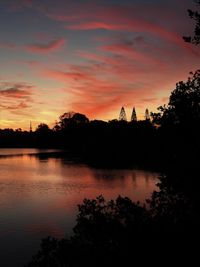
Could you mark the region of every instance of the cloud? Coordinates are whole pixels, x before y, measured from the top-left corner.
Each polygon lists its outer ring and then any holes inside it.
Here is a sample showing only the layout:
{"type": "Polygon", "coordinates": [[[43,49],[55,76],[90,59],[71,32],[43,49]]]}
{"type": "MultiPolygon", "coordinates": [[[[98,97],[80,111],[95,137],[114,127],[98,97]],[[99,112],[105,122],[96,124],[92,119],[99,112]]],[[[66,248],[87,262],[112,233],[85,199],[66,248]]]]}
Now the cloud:
{"type": "MultiPolygon", "coordinates": [[[[173,7],[175,3],[168,4],[163,1],[160,3],[155,2],[150,5],[141,3],[134,3],[127,5],[125,2],[123,5],[113,4],[107,4],[106,1],[89,1],[82,3],[81,0],[78,4],[60,0],[56,1],[56,4],[51,0],[47,7],[47,3],[37,3],[32,0],[15,0],[16,5],[25,8],[32,7],[36,11],[41,13],[51,19],[62,22],[69,22],[64,27],[71,30],[91,30],[102,29],[115,31],[144,32],[158,37],[173,43],[183,48],[192,50],[189,45],[183,41],[181,35],[174,27],[178,25],[179,27],[184,29],[187,25],[187,19],[183,10],[186,10],[185,3],[180,8],[181,14],[179,17],[172,7],[173,7]],[[167,20],[168,25],[162,22],[167,20]],[[181,20],[184,15],[185,21],[181,20]]],[[[35,52],[44,52],[46,45],[36,45],[38,44],[29,47],[35,52]]],[[[177,4],[179,4],[180,0],[176,0],[177,4]]],[[[48,44],[47,49],[48,51],[48,44]]]]}
{"type": "Polygon", "coordinates": [[[0,48],[13,50],[17,48],[17,46],[13,43],[4,42],[0,42],[0,48]]]}
{"type": "Polygon", "coordinates": [[[49,6],[48,10],[44,6],[40,8],[41,12],[50,18],[57,21],[68,23],[64,28],[71,30],[95,30],[102,29],[112,31],[116,31],[134,33],[144,33],[150,37],[158,38],[167,42],[175,45],[194,54],[195,50],[188,44],[182,40],[182,31],[186,28],[188,28],[187,17],[183,11],[185,7],[181,7],[181,13],[179,17],[173,8],[174,4],[168,5],[162,1],[160,4],[145,5],[141,4],[119,5],[115,4],[111,5],[107,5],[103,0],[101,4],[93,2],[94,3],[79,3],[79,9],[76,4],[69,4],[58,6],[49,6]]]}
{"type": "Polygon", "coordinates": [[[123,25],[111,23],[108,23],[100,21],[98,22],[93,21],[91,22],[84,22],[65,26],[66,29],[77,30],[94,30],[98,29],[113,30],[121,30],[128,29],[130,28],[125,28],[123,25]]]}
{"type": "Polygon", "coordinates": [[[25,102],[21,102],[18,104],[15,105],[11,104],[13,105],[6,104],[8,105],[4,104],[0,104],[0,109],[4,109],[12,111],[13,110],[18,110],[25,109],[30,107],[30,105],[29,105],[25,102]]]}
{"type": "Polygon", "coordinates": [[[138,62],[141,64],[142,63],[147,65],[149,64],[153,65],[157,64],[157,66],[160,62],[161,61],[151,56],[145,52],[143,51],[141,52],[136,49],[132,44],[126,43],[115,43],[117,44],[107,45],[100,47],[103,51],[111,52],[112,53],[123,56],[138,62]]]}
{"type": "Polygon", "coordinates": [[[93,30],[102,29],[116,31],[122,31],[133,32],[142,33],[140,32],[146,33],[150,35],[154,35],[156,37],[161,38],[167,41],[175,44],[180,47],[184,49],[188,49],[192,52],[193,51],[190,46],[183,41],[181,36],[178,34],[172,31],[168,30],[163,27],[158,25],[141,19],[139,20],[133,18],[129,19],[121,17],[121,19],[119,16],[119,22],[117,25],[116,23],[111,21],[107,22],[105,18],[98,22],[93,21],[91,22],[80,22],[72,24],[65,26],[65,28],[73,30],[93,30]]]}
{"type": "Polygon", "coordinates": [[[61,83],[63,88],[64,104],[70,110],[74,110],[85,114],[92,119],[96,118],[109,119],[114,118],[123,104],[130,109],[134,106],[138,109],[138,113],[141,114],[141,119],[146,106],[152,111],[156,111],[157,106],[163,103],[164,96],[169,95],[169,90],[173,90],[176,82],[186,77],[190,69],[190,65],[188,59],[191,55],[181,50],[176,47],[166,46],[164,50],[159,48],[159,45],[155,46],[141,36],[134,38],[120,38],[117,43],[115,38],[110,44],[100,45],[95,52],[77,50],[78,57],[84,59],[84,63],[77,65],[73,65],[67,64],[61,68],[49,68],[43,69],[41,75],[49,79],[53,79],[61,83]],[[166,57],[166,54],[173,55],[173,57],[166,57]],[[182,68],[177,68],[177,64],[183,66],[182,68]],[[184,57],[180,56],[184,53],[184,57]]]}
{"type": "Polygon", "coordinates": [[[75,82],[90,81],[94,81],[96,80],[93,75],[82,71],[68,71],[66,72],[58,70],[47,70],[46,69],[45,74],[48,78],[53,79],[64,82],[75,82]]]}
{"type": "MultiPolygon", "coordinates": [[[[24,82],[10,82],[0,81],[0,100],[1,98],[0,106],[0,110],[3,111],[8,121],[9,117],[10,119],[10,124],[8,125],[15,125],[15,127],[21,127],[20,123],[16,123],[18,122],[21,117],[23,122],[23,118],[28,117],[33,117],[34,112],[33,114],[32,108],[36,103],[34,98],[34,93],[33,89],[36,87],[32,85],[24,82]]],[[[1,124],[6,126],[7,125],[6,120],[1,124]]]]}
{"type": "Polygon", "coordinates": [[[39,61],[31,60],[25,61],[21,60],[23,61],[19,61],[19,62],[24,64],[30,67],[40,67],[41,65],[39,61]]]}
{"type": "Polygon", "coordinates": [[[17,83],[1,82],[0,85],[0,95],[3,97],[9,98],[13,98],[24,99],[29,100],[32,94],[31,90],[33,87],[32,85],[28,85],[24,83],[17,83]]]}
{"type": "MultiPolygon", "coordinates": [[[[35,58],[22,59],[23,63],[27,65],[38,82],[42,84],[46,83],[45,88],[40,88],[37,92],[40,97],[34,94],[35,100],[44,100],[48,94],[48,104],[42,104],[46,113],[53,102],[60,110],[67,109],[84,113],[91,118],[111,119],[119,110],[122,105],[131,109],[133,105],[142,112],[147,105],[154,109],[164,100],[177,81],[186,78],[190,70],[199,65],[199,53],[196,48],[184,42],[181,36],[187,26],[187,14],[182,10],[186,7],[179,6],[183,15],[177,14],[172,0],[167,1],[151,1],[151,5],[144,1],[129,1],[130,5],[125,6],[128,0],[118,5],[119,1],[66,1],[62,0],[54,1],[23,1],[15,0],[20,8],[31,8],[42,17],[46,17],[56,21],[56,26],[62,26],[63,36],[65,32],[69,32],[74,47],[70,47],[72,53],[66,58],[60,53],[44,62],[40,61],[40,57],[35,62],[35,58]],[[73,33],[71,31],[84,31],[73,33]]],[[[26,109],[25,104],[31,105],[32,92],[31,88],[16,87],[16,84],[11,84],[4,88],[1,88],[0,97],[7,101],[8,110],[13,108],[26,109]]],[[[50,34],[51,30],[48,26],[49,31],[35,35],[36,43],[27,45],[26,50],[33,53],[48,53],[60,49],[64,44],[64,38],[54,39],[55,35],[50,34]]],[[[33,106],[38,112],[42,108],[35,101],[33,106]]],[[[1,103],[4,107],[6,103],[1,103]]]]}
{"type": "Polygon", "coordinates": [[[27,50],[33,53],[47,53],[55,51],[59,49],[64,45],[65,41],[63,38],[59,38],[59,39],[52,40],[52,41],[46,44],[31,44],[26,46],[27,50]]]}
{"type": "Polygon", "coordinates": [[[124,66],[127,64],[120,59],[117,63],[119,70],[115,70],[116,66],[113,62],[109,64],[98,66],[95,62],[90,62],[86,65],[82,66],[71,66],[69,65],[66,71],[48,69],[42,73],[47,77],[62,82],[65,86],[63,90],[67,96],[70,94],[70,101],[66,105],[70,109],[85,113],[91,118],[97,118],[103,114],[111,112],[116,109],[118,110],[122,103],[125,103],[132,106],[134,101],[141,95],[142,97],[146,97],[154,91],[154,88],[150,89],[147,92],[146,88],[141,88],[140,92],[134,89],[139,88],[139,81],[138,77],[134,77],[132,74],[133,67],[129,69],[123,70],[124,66]],[[124,72],[127,75],[127,70],[131,77],[127,83],[127,76],[124,80],[124,72]],[[105,73],[105,75],[101,74],[105,73]]]}

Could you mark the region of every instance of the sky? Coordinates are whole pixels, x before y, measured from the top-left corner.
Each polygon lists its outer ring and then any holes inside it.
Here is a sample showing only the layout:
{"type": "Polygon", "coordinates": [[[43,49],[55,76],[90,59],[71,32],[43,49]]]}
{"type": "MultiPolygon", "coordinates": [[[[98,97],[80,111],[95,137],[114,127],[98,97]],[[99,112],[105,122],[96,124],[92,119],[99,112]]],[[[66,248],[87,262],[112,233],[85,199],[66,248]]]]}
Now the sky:
{"type": "Polygon", "coordinates": [[[190,71],[194,71],[199,68],[200,56],[200,49],[194,45],[183,42],[182,36],[192,35],[194,22],[188,17],[187,9],[196,9],[195,5],[192,0],[0,0],[0,128],[17,128],[28,129],[31,121],[34,129],[40,123],[47,123],[51,128],[64,112],[72,111],[85,114],[89,119],[113,120],[118,118],[121,107],[125,108],[129,120],[131,116],[132,108],[135,107],[138,118],[143,120],[145,108],[155,113],[160,105],[167,104],[171,91],[175,88],[177,81],[186,80],[190,71]]]}

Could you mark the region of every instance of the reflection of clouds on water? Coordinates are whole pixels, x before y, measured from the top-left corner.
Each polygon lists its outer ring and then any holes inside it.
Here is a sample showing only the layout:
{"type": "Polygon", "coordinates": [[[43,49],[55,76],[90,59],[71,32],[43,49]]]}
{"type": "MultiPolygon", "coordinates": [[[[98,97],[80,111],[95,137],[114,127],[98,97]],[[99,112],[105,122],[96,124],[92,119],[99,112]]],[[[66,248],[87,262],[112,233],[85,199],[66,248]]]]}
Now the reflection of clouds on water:
{"type": "Polygon", "coordinates": [[[130,197],[134,197],[136,191],[138,191],[136,195],[140,198],[139,200],[145,199],[147,195],[155,189],[155,185],[158,174],[137,170],[132,170],[94,169],[82,164],[73,163],[65,159],[57,158],[49,157],[48,159],[47,154],[42,160],[37,156],[33,156],[25,155],[21,157],[1,158],[1,171],[0,192],[4,192],[4,198],[6,193],[10,194],[10,198],[18,199],[17,195],[19,196],[19,200],[29,196],[31,200],[35,195],[43,195],[49,198],[55,195],[64,194],[68,195],[72,194],[73,196],[84,191],[87,193],[90,189],[90,195],[93,189],[94,194],[110,193],[110,198],[121,193],[126,194],[130,197]]]}
{"type": "Polygon", "coordinates": [[[125,170],[121,170],[105,169],[96,169],[92,168],[91,170],[95,178],[98,179],[113,180],[117,179],[121,180],[125,178],[127,174],[127,171],[125,170]]]}
{"type": "Polygon", "coordinates": [[[64,194],[78,194],[82,191],[92,190],[97,193],[103,193],[104,189],[108,193],[109,189],[112,197],[114,194],[114,189],[116,194],[121,192],[131,197],[131,189],[138,190],[140,191],[140,201],[141,199],[143,190],[145,195],[150,192],[155,189],[155,185],[158,175],[153,173],[137,170],[132,170],[94,169],[82,164],[73,163],[64,159],[58,157],[54,158],[52,155],[48,158],[46,153],[45,158],[41,159],[40,156],[33,156],[25,155],[21,157],[1,158],[1,168],[0,172],[1,174],[0,191],[5,193],[6,191],[11,194],[11,198],[18,194],[22,198],[29,194],[31,199],[36,194],[42,195],[40,194],[49,195],[64,194]]]}

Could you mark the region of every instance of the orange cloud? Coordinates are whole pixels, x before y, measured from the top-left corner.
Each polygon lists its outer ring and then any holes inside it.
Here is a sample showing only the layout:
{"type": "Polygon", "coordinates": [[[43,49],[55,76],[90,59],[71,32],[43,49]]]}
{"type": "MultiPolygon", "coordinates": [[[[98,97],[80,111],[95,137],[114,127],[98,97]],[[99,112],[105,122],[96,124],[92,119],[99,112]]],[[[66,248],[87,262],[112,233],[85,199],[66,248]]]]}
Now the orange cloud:
{"type": "MultiPolygon", "coordinates": [[[[138,79],[131,79],[132,83],[128,84],[127,85],[127,81],[121,80],[118,76],[118,72],[115,77],[113,73],[114,66],[110,66],[110,70],[108,73],[106,70],[107,77],[102,76],[102,68],[96,68],[96,64],[89,64],[83,68],[83,66],[72,66],[65,72],[57,70],[46,70],[43,74],[47,77],[54,79],[61,82],[65,84],[64,92],[71,95],[70,102],[65,105],[70,109],[84,113],[91,118],[96,118],[106,113],[111,112],[115,109],[118,110],[122,103],[125,103],[131,106],[135,103],[135,101],[139,96],[143,97],[147,96],[151,94],[151,90],[146,91],[146,88],[142,88],[140,92],[139,92],[133,88],[137,86],[138,79]],[[74,67],[77,70],[74,73],[74,67]]],[[[132,68],[129,68],[129,74],[132,70],[132,68]]],[[[119,69],[120,65],[118,61],[119,69]]],[[[152,88],[153,93],[154,88],[152,88]]]]}
{"type": "MultiPolygon", "coordinates": [[[[1,97],[0,110],[6,111],[15,115],[19,114],[20,115],[26,116],[27,114],[27,110],[24,114],[24,110],[26,110],[31,107],[34,102],[32,98],[33,94],[32,90],[34,86],[24,83],[1,82],[0,85],[0,99],[1,97]]],[[[28,113],[28,116],[30,116],[30,113],[28,113]]]]}
{"type": "Polygon", "coordinates": [[[11,104],[13,105],[8,105],[2,104],[4,105],[0,104],[0,109],[12,110],[25,109],[31,106],[29,105],[28,104],[24,102],[20,102],[19,104],[15,105],[11,104]]]}

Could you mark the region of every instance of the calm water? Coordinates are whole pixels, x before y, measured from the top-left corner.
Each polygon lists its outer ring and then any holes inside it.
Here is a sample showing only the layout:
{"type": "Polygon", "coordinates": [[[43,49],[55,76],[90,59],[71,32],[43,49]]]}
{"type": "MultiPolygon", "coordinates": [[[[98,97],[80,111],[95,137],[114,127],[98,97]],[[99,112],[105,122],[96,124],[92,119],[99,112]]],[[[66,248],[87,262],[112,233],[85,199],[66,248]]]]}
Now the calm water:
{"type": "Polygon", "coordinates": [[[102,194],[108,199],[115,198],[119,195],[127,196],[134,200],[139,200],[142,202],[151,195],[152,191],[156,189],[158,174],[146,171],[136,170],[120,170],[94,169],[85,165],[74,163],[58,157],[48,157],[49,150],[23,149],[0,149],[0,251],[0,266],[4,267],[14,267],[23,266],[39,248],[40,239],[48,235],[52,235],[59,238],[71,233],[74,225],[77,212],[77,204],[82,202],[85,197],[92,198],[102,194]],[[43,156],[38,155],[41,151],[43,156]]]}

